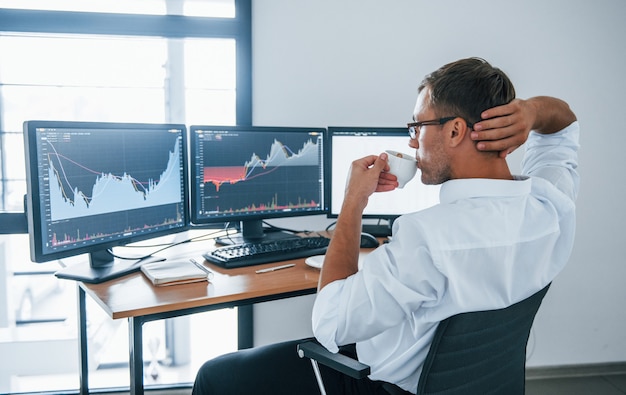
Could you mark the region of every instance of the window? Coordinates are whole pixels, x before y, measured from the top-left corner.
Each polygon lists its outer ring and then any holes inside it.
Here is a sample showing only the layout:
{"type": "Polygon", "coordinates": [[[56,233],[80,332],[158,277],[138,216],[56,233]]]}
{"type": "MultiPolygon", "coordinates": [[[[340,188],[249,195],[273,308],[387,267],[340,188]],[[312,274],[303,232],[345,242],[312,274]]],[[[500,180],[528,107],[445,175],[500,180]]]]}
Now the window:
{"type": "MultiPolygon", "coordinates": [[[[107,121],[116,122],[166,122],[190,124],[251,124],[251,0],[136,0],[129,2],[62,0],[0,0],[0,139],[0,350],[0,354],[21,346],[14,354],[30,355],[34,352],[43,355],[76,346],[75,288],[72,283],[53,277],[58,262],[38,265],[29,261],[23,197],[26,192],[22,125],[25,120],[107,121]],[[45,346],[40,351],[29,349],[34,341],[45,346]]],[[[26,388],[19,377],[51,374],[31,365],[12,375],[8,366],[0,366],[0,393],[8,392],[69,389],[50,387],[56,381],[45,375],[46,388],[26,388]]],[[[189,327],[184,323],[160,322],[147,324],[144,339],[152,339],[153,353],[146,347],[145,358],[172,359],[162,340],[173,327],[189,327]]],[[[126,324],[108,320],[96,305],[88,310],[89,330],[93,335],[108,334],[107,342],[124,331],[118,327],[126,324]]],[[[77,375],[77,361],[71,359],[55,365],[55,358],[40,365],[77,375]]],[[[115,367],[119,360],[127,363],[128,356],[113,356],[110,349],[99,361],[89,361],[100,367],[115,367]]],[[[111,385],[111,380],[103,378],[101,386],[111,385]]],[[[100,387],[96,375],[90,386],[100,387]]],[[[78,388],[77,379],[70,388],[78,388]]],[[[128,348],[121,344],[122,354],[128,348]]],[[[65,352],[73,357],[78,354],[65,352]]]]}
{"type": "Polygon", "coordinates": [[[175,15],[235,18],[235,7],[234,0],[134,0],[130,2],[114,2],[107,0],[91,0],[87,2],[74,0],[0,0],[0,7],[4,8],[58,11],[134,14],[175,15]]]}
{"type": "MultiPolygon", "coordinates": [[[[146,15],[78,13],[9,9],[0,9],[0,49],[3,54],[0,64],[0,212],[23,212],[22,198],[25,192],[21,124],[26,119],[62,118],[69,120],[165,121],[186,123],[200,121],[204,123],[251,124],[250,39],[249,2],[181,0],[161,1],[150,0],[132,2],[136,5],[160,5],[169,12],[216,11],[218,16],[227,15],[238,5],[241,15],[237,18],[182,18],[171,15],[146,15]]],[[[89,4],[93,7],[111,6],[108,1],[92,2],[68,1],[18,1],[0,0],[2,6],[17,4],[31,6],[52,3],[63,9],[71,4],[89,4]]],[[[4,234],[13,230],[0,228],[4,234]]]]}

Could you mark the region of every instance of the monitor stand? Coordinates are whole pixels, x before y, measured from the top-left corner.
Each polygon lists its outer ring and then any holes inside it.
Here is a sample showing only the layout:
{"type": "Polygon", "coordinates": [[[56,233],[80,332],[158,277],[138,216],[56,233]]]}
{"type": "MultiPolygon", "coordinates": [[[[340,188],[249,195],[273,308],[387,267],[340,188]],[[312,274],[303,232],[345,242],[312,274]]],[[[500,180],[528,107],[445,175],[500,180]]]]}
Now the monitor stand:
{"type": "Polygon", "coordinates": [[[215,242],[220,245],[234,245],[246,243],[250,243],[283,239],[299,237],[291,233],[271,228],[263,228],[263,220],[255,220],[253,221],[241,221],[240,232],[232,235],[222,236],[215,239],[215,242]]]}
{"type": "Polygon", "coordinates": [[[386,223],[382,223],[374,224],[362,224],[362,232],[370,234],[377,237],[387,237],[392,235],[392,228],[394,219],[387,219],[386,223]]]}
{"type": "Polygon", "coordinates": [[[163,261],[165,258],[151,256],[135,260],[120,259],[116,259],[109,250],[99,250],[89,254],[90,260],[89,265],[81,264],[66,267],[56,272],[55,276],[59,278],[85,282],[86,283],[95,284],[118,278],[131,273],[139,271],[142,264],[150,262],[163,261]]]}

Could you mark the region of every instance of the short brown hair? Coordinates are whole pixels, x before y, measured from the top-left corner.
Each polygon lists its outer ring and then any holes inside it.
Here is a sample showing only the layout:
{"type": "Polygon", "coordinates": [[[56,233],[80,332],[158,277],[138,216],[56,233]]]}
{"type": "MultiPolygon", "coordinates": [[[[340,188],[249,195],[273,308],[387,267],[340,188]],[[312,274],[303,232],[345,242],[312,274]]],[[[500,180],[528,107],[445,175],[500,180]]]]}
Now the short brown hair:
{"type": "Polygon", "coordinates": [[[425,77],[418,89],[420,93],[425,87],[430,89],[430,106],[439,117],[452,116],[458,116],[463,117],[472,123],[480,120],[483,111],[496,106],[506,104],[515,99],[515,90],[513,84],[504,72],[492,66],[483,59],[474,57],[460,60],[447,64],[425,77]]]}

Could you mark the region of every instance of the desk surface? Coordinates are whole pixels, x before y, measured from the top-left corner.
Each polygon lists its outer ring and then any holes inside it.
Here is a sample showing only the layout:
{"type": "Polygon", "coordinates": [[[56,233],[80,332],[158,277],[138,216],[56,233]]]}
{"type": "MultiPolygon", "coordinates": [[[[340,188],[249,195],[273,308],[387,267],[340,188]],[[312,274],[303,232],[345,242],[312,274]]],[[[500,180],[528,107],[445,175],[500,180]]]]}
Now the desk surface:
{"type": "MultiPolygon", "coordinates": [[[[270,295],[274,296],[296,292],[305,292],[316,293],[320,270],[304,264],[304,258],[277,263],[273,263],[233,269],[224,269],[204,261],[203,263],[214,275],[210,282],[203,282],[160,287],[155,287],[140,271],[108,282],[97,284],[80,283],[81,287],[114,319],[142,316],[204,306],[263,298],[270,295]],[[261,274],[254,273],[257,270],[286,263],[294,263],[295,267],[261,274]]],[[[197,252],[186,255],[199,261],[197,252]]]]}

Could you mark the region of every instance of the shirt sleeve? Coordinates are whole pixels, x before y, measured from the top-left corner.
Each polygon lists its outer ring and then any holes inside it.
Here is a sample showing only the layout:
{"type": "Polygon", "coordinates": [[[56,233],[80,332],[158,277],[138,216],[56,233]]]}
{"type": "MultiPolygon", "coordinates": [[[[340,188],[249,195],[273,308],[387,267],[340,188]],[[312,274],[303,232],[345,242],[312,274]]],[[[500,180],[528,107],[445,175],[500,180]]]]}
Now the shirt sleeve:
{"type": "Polygon", "coordinates": [[[578,193],[580,178],[577,170],[578,164],[579,132],[579,123],[575,121],[563,130],[552,134],[543,134],[531,132],[526,143],[526,150],[522,162],[522,175],[539,177],[547,180],[571,199],[575,201],[578,193]]]}
{"type": "Polygon", "coordinates": [[[322,289],[318,294],[313,308],[312,321],[314,335],[322,345],[333,352],[337,352],[339,346],[370,339],[404,320],[410,320],[415,311],[425,304],[430,306],[438,301],[446,284],[446,280],[436,267],[426,247],[418,245],[420,238],[416,226],[408,221],[402,221],[402,217],[393,225],[412,227],[398,232],[394,228],[394,242],[380,247],[365,257],[362,269],[346,279],[333,282],[322,289]],[[403,222],[404,226],[397,223],[403,222]]]}

